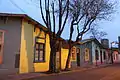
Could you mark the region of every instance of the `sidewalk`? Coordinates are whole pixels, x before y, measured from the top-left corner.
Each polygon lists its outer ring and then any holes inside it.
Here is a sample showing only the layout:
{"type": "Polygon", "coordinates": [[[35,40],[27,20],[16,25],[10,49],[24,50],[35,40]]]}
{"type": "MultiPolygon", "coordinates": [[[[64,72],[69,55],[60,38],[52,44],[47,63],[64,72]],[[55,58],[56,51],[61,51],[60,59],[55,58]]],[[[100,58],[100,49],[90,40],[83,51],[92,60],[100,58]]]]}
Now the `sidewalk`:
{"type": "Polygon", "coordinates": [[[106,65],[93,66],[85,67],[81,67],[73,68],[69,71],[63,71],[59,73],[45,74],[47,73],[33,73],[19,74],[10,75],[4,76],[6,75],[2,76],[0,74],[0,80],[24,80],[33,78],[42,76],[46,76],[57,75],[62,74],[75,72],[79,72],[88,70],[100,68],[105,67],[112,65],[113,64],[108,64],[106,65]]]}

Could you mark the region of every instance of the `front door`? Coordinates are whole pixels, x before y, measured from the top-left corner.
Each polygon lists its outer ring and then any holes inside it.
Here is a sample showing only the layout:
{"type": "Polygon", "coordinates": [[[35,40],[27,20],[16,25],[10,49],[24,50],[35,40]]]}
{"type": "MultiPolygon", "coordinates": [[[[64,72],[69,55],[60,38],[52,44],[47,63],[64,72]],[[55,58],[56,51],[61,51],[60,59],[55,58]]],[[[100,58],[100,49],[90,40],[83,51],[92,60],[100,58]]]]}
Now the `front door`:
{"type": "Polygon", "coordinates": [[[80,50],[81,49],[77,48],[77,66],[80,66],[80,50]]]}

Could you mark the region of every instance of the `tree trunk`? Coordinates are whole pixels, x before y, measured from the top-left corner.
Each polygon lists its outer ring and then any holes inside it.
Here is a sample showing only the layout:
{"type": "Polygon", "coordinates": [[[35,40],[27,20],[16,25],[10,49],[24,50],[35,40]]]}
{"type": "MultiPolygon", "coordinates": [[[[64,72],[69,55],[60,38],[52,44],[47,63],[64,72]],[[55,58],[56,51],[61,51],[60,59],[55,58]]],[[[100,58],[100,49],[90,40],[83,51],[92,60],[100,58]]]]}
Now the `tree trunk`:
{"type": "Polygon", "coordinates": [[[56,49],[55,45],[56,41],[51,38],[50,39],[50,47],[51,49],[50,54],[50,58],[49,67],[49,71],[50,73],[54,73],[56,70],[56,49]]]}
{"type": "MultiPolygon", "coordinates": [[[[60,52],[61,48],[61,44],[60,40],[57,40],[57,38],[52,39],[54,38],[50,38],[50,49],[51,47],[50,56],[49,69],[50,74],[51,73],[55,73],[60,71],[61,70],[56,67],[60,65],[57,65],[55,64],[57,63],[56,56],[56,52],[59,52],[59,55],[58,55],[60,58],[60,54],[61,50],[60,52]]],[[[58,63],[60,64],[60,62],[58,63]]]]}
{"type": "Polygon", "coordinates": [[[69,44],[69,50],[67,60],[65,70],[69,70],[69,66],[71,57],[71,50],[72,46],[71,45],[71,41],[69,44]]]}
{"type": "Polygon", "coordinates": [[[72,41],[72,36],[74,29],[73,27],[74,19],[71,23],[70,32],[69,43],[68,41],[69,47],[69,51],[66,63],[65,71],[66,70],[70,69],[69,68],[70,61],[71,57],[71,52],[72,46],[71,39],[72,41]]]}

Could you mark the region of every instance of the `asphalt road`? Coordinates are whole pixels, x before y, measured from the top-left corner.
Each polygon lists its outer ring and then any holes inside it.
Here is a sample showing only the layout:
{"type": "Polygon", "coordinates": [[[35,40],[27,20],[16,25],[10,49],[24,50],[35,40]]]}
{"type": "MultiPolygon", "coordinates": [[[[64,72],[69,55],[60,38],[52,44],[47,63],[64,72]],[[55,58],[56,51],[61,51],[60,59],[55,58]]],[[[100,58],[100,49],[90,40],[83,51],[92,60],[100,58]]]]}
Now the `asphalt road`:
{"type": "Polygon", "coordinates": [[[31,80],[120,80],[120,64],[114,64],[114,65],[107,67],[95,69],[84,71],[79,71],[70,73],[66,73],[57,75],[51,76],[38,77],[34,79],[28,79],[31,80]]]}

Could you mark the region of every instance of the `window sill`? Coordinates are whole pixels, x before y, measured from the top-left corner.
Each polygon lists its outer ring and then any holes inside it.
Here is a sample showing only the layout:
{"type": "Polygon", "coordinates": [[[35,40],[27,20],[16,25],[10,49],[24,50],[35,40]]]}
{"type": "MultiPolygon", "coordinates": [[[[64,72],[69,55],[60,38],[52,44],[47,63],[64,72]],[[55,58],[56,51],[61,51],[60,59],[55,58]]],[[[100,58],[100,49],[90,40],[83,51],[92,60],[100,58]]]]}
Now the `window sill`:
{"type": "Polygon", "coordinates": [[[47,61],[35,61],[32,63],[45,63],[47,61]]]}

